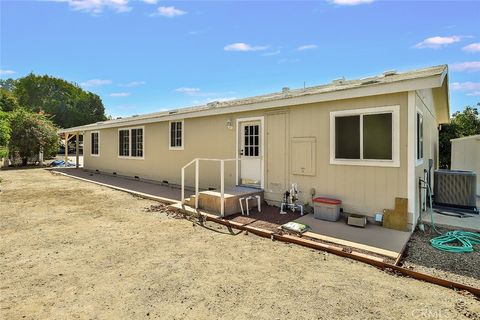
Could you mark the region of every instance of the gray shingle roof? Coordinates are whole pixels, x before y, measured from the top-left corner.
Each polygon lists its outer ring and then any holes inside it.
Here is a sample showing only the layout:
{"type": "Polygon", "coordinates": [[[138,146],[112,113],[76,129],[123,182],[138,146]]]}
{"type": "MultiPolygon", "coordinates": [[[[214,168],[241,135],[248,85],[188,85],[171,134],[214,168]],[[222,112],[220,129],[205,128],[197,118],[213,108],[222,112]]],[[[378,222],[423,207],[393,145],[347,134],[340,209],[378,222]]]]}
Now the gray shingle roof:
{"type": "Polygon", "coordinates": [[[77,128],[83,130],[88,130],[94,128],[99,125],[120,125],[125,122],[126,126],[130,121],[137,120],[157,118],[188,113],[197,112],[214,108],[225,108],[279,100],[338,91],[370,86],[373,86],[429,77],[443,74],[447,69],[447,64],[402,72],[386,72],[383,74],[359,79],[351,80],[339,79],[327,84],[291,90],[289,89],[278,92],[262,95],[219,102],[215,101],[204,105],[195,106],[166,111],[121,118],[104,121],[78,127],[77,128]]]}

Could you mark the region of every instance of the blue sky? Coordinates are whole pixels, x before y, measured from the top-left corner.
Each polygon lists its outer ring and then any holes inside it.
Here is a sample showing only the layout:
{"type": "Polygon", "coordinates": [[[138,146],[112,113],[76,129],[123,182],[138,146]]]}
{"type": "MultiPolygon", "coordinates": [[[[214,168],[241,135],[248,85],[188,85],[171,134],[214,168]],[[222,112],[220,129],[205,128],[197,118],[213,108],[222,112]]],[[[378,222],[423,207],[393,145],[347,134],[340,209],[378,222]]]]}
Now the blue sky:
{"type": "Polygon", "coordinates": [[[446,63],[450,65],[451,112],[480,101],[480,1],[392,1],[346,0],[293,2],[283,1],[212,1],[106,0],[73,0],[17,1],[1,0],[0,76],[18,78],[31,72],[59,76],[101,96],[108,114],[118,116],[145,113],[219,100],[237,98],[277,91],[286,86],[293,88],[327,83],[338,77],[355,78],[378,74],[390,69],[403,70],[446,63]]]}

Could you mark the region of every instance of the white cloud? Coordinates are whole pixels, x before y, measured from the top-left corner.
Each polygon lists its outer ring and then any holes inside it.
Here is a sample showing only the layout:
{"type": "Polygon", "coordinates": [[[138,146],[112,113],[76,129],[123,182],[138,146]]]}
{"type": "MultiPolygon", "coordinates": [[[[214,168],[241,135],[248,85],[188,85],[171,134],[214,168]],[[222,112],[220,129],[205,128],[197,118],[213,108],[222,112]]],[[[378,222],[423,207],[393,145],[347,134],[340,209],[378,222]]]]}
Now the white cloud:
{"type": "Polygon", "coordinates": [[[259,51],[267,49],[267,47],[265,46],[252,46],[248,44],[244,43],[235,43],[227,45],[224,48],[225,51],[238,51],[242,52],[255,51],[259,51]]]}
{"type": "Polygon", "coordinates": [[[192,96],[194,95],[198,95],[200,93],[200,89],[198,88],[183,87],[175,89],[175,91],[181,93],[192,96]]]}
{"type": "Polygon", "coordinates": [[[0,75],[12,75],[16,73],[15,71],[6,69],[0,69],[0,75]]]}
{"type": "Polygon", "coordinates": [[[96,87],[100,86],[107,85],[111,84],[113,82],[111,80],[97,79],[92,79],[81,83],[81,86],[88,87],[96,87]]]}
{"type": "Polygon", "coordinates": [[[158,0],[140,0],[143,2],[147,4],[151,4],[153,5],[157,4],[158,0]]]}
{"type": "Polygon", "coordinates": [[[67,2],[72,9],[74,10],[88,12],[94,14],[98,14],[102,13],[105,9],[109,9],[117,13],[129,12],[133,9],[128,5],[130,0],[53,0],[56,2],[67,2]]]}
{"type": "Polygon", "coordinates": [[[474,53],[476,52],[480,52],[480,43],[472,43],[462,48],[463,51],[474,53]]]}
{"type": "Polygon", "coordinates": [[[480,91],[473,91],[475,92],[468,93],[467,96],[480,96],[480,91]]]}
{"type": "Polygon", "coordinates": [[[124,84],[118,85],[121,87],[137,87],[139,86],[144,85],[147,83],[144,81],[132,81],[124,84]]]}
{"type": "Polygon", "coordinates": [[[277,51],[267,52],[262,54],[262,56],[274,56],[279,54],[282,52],[279,50],[275,50],[277,51]]]}
{"type": "Polygon", "coordinates": [[[451,71],[464,72],[473,72],[480,71],[480,61],[469,61],[467,62],[462,62],[454,63],[449,65],[451,71]]]}
{"type": "Polygon", "coordinates": [[[113,93],[109,94],[109,96],[114,97],[126,97],[130,95],[132,93],[124,92],[119,92],[117,93],[113,93]]]}
{"type": "Polygon", "coordinates": [[[298,51],[301,51],[314,49],[318,48],[318,46],[314,44],[309,44],[307,45],[303,45],[297,48],[298,51]]]}
{"type": "Polygon", "coordinates": [[[444,37],[440,36],[434,36],[436,37],[431,37],[424,40],[420,42],[415,45],[415,48],[421,49],[425,48],[438,49],[444,46],[452,44],[460,41],[462,37],[460,36],[448,36],[444,37]]]}
{"type": "Polygon", "coordinates": [[[337,5],[353,6],[362,4],[366,4],[374,2],[374,0],[333,0],[329,1],[337,5]]]}
{"type": "Polygon", "coordinates": [[[472,82],[469,81],[465,82],[452,82],[450,86],[452,90],[467,91],[480,91],[480,82],[472,82]]]}
{"type": "Polygon", "coordinates": [[[183,15],[187,13],[187,12],[174,7],[174,6],[167,7],[163,6],[159,7],[158,7],[156,12],[151,15],[152,16],[159,16],[157,15],[168,17],[170,18],[183,15]]]}

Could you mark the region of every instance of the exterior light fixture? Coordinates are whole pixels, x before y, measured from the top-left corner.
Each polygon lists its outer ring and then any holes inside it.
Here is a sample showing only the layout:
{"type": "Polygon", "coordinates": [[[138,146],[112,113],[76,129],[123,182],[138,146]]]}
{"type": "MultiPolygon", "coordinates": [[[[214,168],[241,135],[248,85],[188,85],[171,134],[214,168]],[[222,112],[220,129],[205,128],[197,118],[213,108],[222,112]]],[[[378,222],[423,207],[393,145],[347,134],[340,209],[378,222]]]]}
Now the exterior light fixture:
{"type": "Polygon", "coordinates": [[[228,119],[227,119],[226,123],[226,127],[231,130],[232,128],[233,130],[233,126],[232,119],[230,118],[228,119]]]}

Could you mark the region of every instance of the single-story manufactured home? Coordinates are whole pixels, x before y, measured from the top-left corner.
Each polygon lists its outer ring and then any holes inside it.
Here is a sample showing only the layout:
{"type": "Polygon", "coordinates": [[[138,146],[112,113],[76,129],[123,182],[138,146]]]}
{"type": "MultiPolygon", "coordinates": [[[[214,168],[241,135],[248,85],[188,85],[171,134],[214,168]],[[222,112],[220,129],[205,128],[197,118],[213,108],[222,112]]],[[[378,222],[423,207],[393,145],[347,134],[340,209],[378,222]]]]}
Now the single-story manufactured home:
{"type": "Polygon", "coordinates": [[[205,105],[105,121],[61,130],[62,134],[84,134],[84,169],[181,185],[184,170],[185,186],[206,189],[245,186],[261,189],[267,203],[279,205],[285,192],[293,182],[298,185],[300,201],[311,204],[313,194],[341,199],[343,211],[371,216],[387,208],[395,208],[395,198],[408,198],[409,229],[416,225],[421,205],[419,179],[424,179],[429,163],[433,163],[432,171],[438,167],[438,125],[449,122],[448,68],[442,65],[404,72],[388,71],[380,75],[354,80],[337,79],[328,84],[292,90],[284,87],[280,92],[236,100],[209,103],[205,105]]]}

